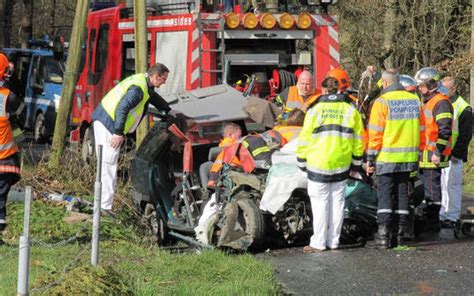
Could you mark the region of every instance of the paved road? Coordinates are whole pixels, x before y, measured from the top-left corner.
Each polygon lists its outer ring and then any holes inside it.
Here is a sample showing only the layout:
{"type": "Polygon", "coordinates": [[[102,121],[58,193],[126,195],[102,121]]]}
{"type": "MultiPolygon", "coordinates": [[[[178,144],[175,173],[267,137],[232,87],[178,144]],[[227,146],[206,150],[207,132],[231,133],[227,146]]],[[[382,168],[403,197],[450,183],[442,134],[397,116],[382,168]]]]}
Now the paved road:
{"type": "MultiPolygon", "coordinates": [[[[435,241],[426,239],[415,244],[412,250],[399,251],[391,250],[372,250],[361,248],[344,249],[313,254],[304,254],[301,247],[288,249],[276,250],[259,255],[273,263],[277,271],[277,276],[287,294],[302,295],[339,295],[396,294],[442,294],[465,295],[474,293],[474,238],[466,237],[455,239],[451,230],[443,229],[439,240],[435,241]]],[[[468,199],[465,204],[474,204],[474,199],[468,199]]]]}

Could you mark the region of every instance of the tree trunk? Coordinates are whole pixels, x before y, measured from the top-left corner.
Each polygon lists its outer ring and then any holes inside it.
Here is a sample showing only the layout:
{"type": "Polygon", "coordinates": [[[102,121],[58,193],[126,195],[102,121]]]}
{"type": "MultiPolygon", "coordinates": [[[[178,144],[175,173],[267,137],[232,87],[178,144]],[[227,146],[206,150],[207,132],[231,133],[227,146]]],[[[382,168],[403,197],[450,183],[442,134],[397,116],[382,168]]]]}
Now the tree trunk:
{"type": "Polygon", "coordinates": [[[474,107],[474,70],[473,66],[474,60],[474,0],[472,0],[471,11],[471,33],[470,54],[470,61],[471,65],[470,70],[470,105],[474,107]]]}
{"type": "Polygon", "coordinates": [[[76,9],[71,36],[66,68],[64,75],[62,92],[61,93],[61,99],[57,115],[52,145],[52,153],[48,164],[50,168],[55,169],[59,167],[61,156],[64,150],[66,133],[69,121],[68,119],[72,106],[72,100],[75,87],[75,82],[80,62],[81,54],[81,45],[83,40],[86,22],[89,6],[89,0],[82,1],[77,1],[76,9]]]}
{"type": "Polygon", "coordinates": [[[393,50],[394,35],[396,23],[396,6],[397,0],[387,0],[386,2],[387,8],[384,17],[384,21],[383,25],[384,31],[383,46],[382,51],[384,54],[388,54],[384,62],[385,69],[394,68],[394,60],[393,53],[390,52],[393,50]]]}
{"type": "Polygon", "coordinates": [[[23,48],[28,48],[29,46],[29,42],[32,38],[32,25],[33,13],[34,1],[32,0],[25,0],[23,1],[24,7],[24,13],[21,19],[21,26],[20,47],[23,48]]]}
{"type": "Polygon", "coordinates": [[[6,47],[6,12],[7,0],[0,0],[0,48],[6,47]]]}
{"type": "MultiPolygon", "coordinates": [[[[147,71],[147,38],[146,5],[145,0],[134,0],[134,10],[135,32],[135,73],[143,73],[147,71]]],[[[148,116],[145,116],[143,120],[140,124],[137,129],[136,136],[136,148],[138,149],[139,145],[146,135],[149,129],[149,125],[148,116]]]]}

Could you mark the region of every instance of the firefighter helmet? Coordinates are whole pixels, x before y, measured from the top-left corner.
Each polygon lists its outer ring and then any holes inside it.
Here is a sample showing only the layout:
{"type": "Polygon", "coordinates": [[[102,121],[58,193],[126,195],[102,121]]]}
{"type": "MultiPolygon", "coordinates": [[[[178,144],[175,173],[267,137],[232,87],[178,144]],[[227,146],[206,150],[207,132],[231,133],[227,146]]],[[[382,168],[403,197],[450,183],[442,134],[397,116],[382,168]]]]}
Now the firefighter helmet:
{"type": "Polygon", "coordinates": [[[326,77],[330,77],[335,79],[338,81],[339,85],[339,91],[343,91],[347,90],[351,86],[349,77],[347,72],[344,70],[340,68],[334,68],[327,73],[326,77]]]}
{"type": "Polygon", "coordinates": [[[440,75],[437,70],[431,67],[427,67],[420,69],[415,75],[414,79],[415,79],[418,85],[423,84],[425,84],[428,89],[431,90],[435,89],[438,87],[438,83],[440,79],[440,75]]]}
{"type": "Polygon", "coordinates": [[[5,79],[3,78],[8,75],[8,69],[10,64],[8,59],[5,54],[1,53],[0,54],[0,80],[1,80],[5,79]]]}
{"type": "Polygon", "coordinates": [[[413,78],[411,76],[402,74],[401,76],[400,74],[400,83],[405,89],[406,90],[410,92],[415,92],[416,90],[417,85],[417,81],[413,78]]]}

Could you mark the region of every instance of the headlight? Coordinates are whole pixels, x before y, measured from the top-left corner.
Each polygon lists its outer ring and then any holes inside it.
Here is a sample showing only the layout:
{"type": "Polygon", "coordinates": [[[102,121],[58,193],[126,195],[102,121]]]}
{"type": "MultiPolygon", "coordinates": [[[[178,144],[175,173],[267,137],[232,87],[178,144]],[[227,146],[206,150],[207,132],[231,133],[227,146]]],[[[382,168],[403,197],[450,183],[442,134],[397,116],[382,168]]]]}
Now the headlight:
{"type": "Polygon", "coordinates": [[[312,18],[310,14],[306,12],[303,12],[299,14],[297,23],[297,27],[300,29],[308,29],[312,24],[312,18]]]}
{"type": "Polygon", "coordinates": [[[270,13],[264,13],[260,18],[260,23],[263,28],[268,29],[272,29],[276,24],[276,18],[270,13]]]}
{"type": "Polygon", "coordinates": [[[256,15],[252,13],[247,13],[243,16],[242,23],[243,21],[243,26],[248,29],[253,29],[257,26],[258,22],[256,15]]]}
{"type": "Polygon", "coordinates": [[[54,103],[56,111],[57,112],[58,112],[60,103],[60,99],[61,99],[60,95],[54,94],[54,103]]]}
{"type": "Polygon", "coordinates": [[[225,16],[225,22],[228,28],[233,29],[237,28],[238,27],[240,23],[240,19],[238,15],[234,13],[230,13],[225,16]]]}
{"type": "Polygon", "coordinates": [[[279,24],[281,28],[285,29],[289,29],[294,25],[295,21],[293,17],[288,13],[283,13],[280,17],[279,24]]]}

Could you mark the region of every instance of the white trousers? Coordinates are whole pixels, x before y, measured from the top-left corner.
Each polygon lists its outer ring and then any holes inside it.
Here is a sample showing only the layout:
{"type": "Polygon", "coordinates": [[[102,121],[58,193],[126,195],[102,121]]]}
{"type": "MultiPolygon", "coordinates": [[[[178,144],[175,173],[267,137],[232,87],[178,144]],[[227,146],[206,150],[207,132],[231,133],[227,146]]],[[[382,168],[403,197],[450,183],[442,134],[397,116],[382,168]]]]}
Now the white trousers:
{"type": "Polygon", "coordinates": [[[101,181],[102,185],[101,196],[101,209],[106,210],[111,210],[114,198],[117,175],[117,168],[120,149],[115,149],[110,146],[110,139],[112,135],[101,122],[94,121],[93,124],[96,154],[97,156],[98,146],[103,145],[102,152],[101,181]]]}
{"type": "Polygon", "coordinates": [[[441,181],[442,197],[441,207],[440,214],[440,220],[448,220],[455,221],[459,219],[461,214],[462,192],[463,164],[462,159],[452,157],[450,162],[449,167],[442,169],[441,181]]]}
{"type": "Polygon", "coordinates": [[[321,183],[308,180],[308,195],[310,196],[313,219],[313,229],[314,233],[310,240],[310,246],[318,249],[337,248],[339,244],[339,239],[343,221],[343,212],[345,200],[344,197],[344,193],[345,185],[347,180],[333,183],[321,183]]]}

